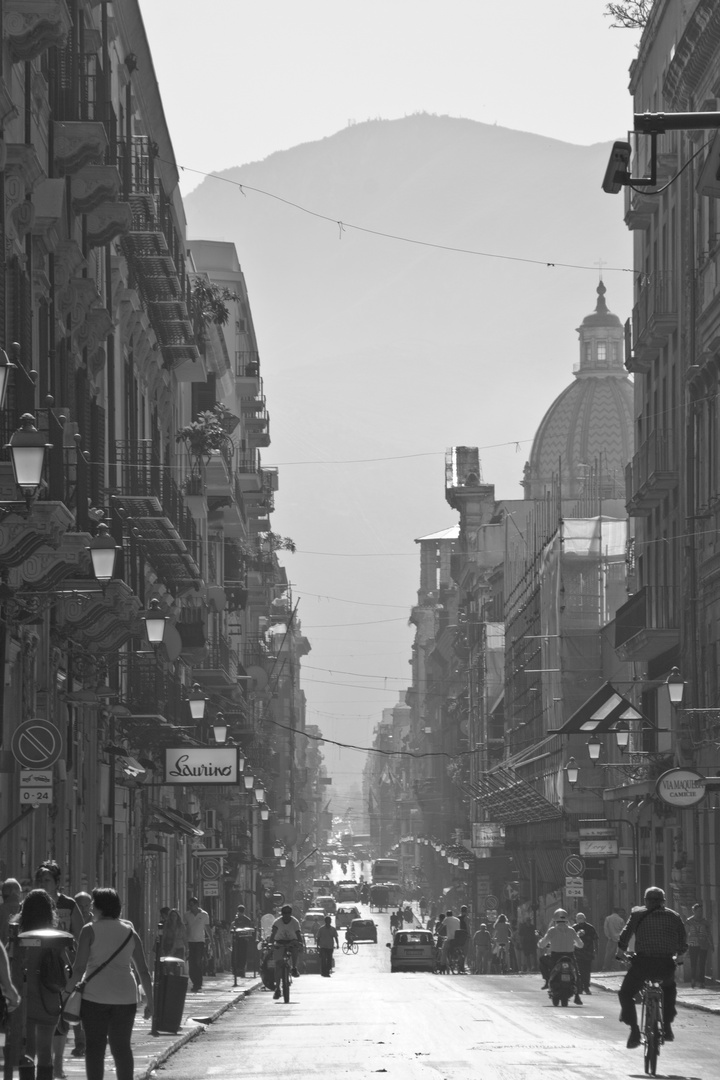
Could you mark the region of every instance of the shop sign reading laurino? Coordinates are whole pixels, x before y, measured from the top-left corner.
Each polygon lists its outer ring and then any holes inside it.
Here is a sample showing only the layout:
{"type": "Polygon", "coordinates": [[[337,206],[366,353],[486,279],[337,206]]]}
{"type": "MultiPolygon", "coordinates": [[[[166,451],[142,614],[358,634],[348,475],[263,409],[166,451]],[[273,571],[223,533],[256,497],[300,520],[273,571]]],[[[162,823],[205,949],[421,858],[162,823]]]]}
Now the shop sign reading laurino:
{"type": "Polygon", "coordinates": [[[705,778],[694,770],[682,768],[676,768],[668,771],[660,776],[656,785],[656,794],[666,803],[672,806],[681,808],[693,806],[702,801],[705,796],[705,778]]]}
{"type": "Polygon", "coordinates": [[[194,785],[201,784],[238,784],[238,756],[237,747],[195,748],[182,747],[165,749],[165,783],[194,785]]]}

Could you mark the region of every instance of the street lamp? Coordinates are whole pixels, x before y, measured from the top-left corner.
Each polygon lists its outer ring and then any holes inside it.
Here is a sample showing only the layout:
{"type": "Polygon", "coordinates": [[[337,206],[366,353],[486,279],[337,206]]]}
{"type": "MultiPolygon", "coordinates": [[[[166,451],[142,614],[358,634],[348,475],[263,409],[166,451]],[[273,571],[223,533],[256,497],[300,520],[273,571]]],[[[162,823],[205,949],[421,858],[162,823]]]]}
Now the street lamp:
{"type": "Polygon", "coordinates": [[[252,790],[254,783],[254,775],[251,773],[245,773],[244,778],[245,789],[248,791],[252,790]]]}
{"type": "Polygon", "coordinates": [[[218,712],[215,717],[212,723],[214,737],[217,745],[224,745],[227,738],[228,727],[222,712],[218,712]]]}
{"type": "Polygon", "coordinates": [[[685,687],[685,682],[677,667],[673,667],[666,680],[666,685],[670,701],[673,706],[678,706],[682,705],[685,687]]]}
{"type": "Polygon", "coordinates": [[[588,753],[593,765],[599,760],[602,748],[602,742],[597,736],[593,736],[587,743],[588,753]]]}
{"type": "Polygon", "coordinates": [[[260,817],[262,821],[268,821],[270,812],[269,807],[263,803],[260,807],[260,817]]]}
{"type": "Polygon", "coordinates": [[[614,728],[617,746],[623,752],[626,750],[629,744],[630,733],[629,726],[625,721],[620,721],[614,728]]]}
{"type": "Polygon", "coordinates": [[[579,775],[579,767],[574,757],[571,757],[564,767],[568,783],[572,786],[578,783],[579,775]]]}
{"type": "Polygon", "coordinates": [[[276,857],[280,857],[283,853],[283,847],[279,843],[275,843],[273,847],[273,852],[276,857]]]}
{"type": "Polygon", "coordinates": [[[204,717],[207,699],[199,684],[195,682],[187,693],[187,698],[192,720],[198,723],[201,722],[204,717]]]}
{"type": "Polygon", "coordinates": [[[45,437],[35,426],[35,417],[30,413],[25,413],[21,418],[21,427],[15,431],[6,447],[10,452],[16,484],[21,490],[28,506],[37,493],[42,481],[42,476],[46,451],[52,448],[52,444],[46,442],[45,437]]]}
{"type": "Polygon", "coordinates": [[[239,773],[243,773],[245,768],[246,760],[244,752],[239,747],[238,752],[237,767],[239,773]]]}
{"type": "Polygon", "coordinates": [[[261,784],[255,788],[255,796],[258,804],[263,804],[265,797],[265,791],[264,786],[261,784]]]}
{"type": "Polygon", "coordinates": [[[100,522],[95,536],[90,542],[87,548],[90,554],[94,576],[101,585],[107,585],[112,579],[114,575],[117,555],[121,549],[116,543],[114,537],[110,534],[108,525],[104,522],[100,522]]]}
{"type": "Polygon", "coordinates": [[[168,618],[166,614],[162,611],[160,603],[158,599],[154,598],[150,603],[147,611],[142,614],[141,617],[145,624],[147,638],[149,643],[154,646],[159,645],[163,642],[168,618]]]}

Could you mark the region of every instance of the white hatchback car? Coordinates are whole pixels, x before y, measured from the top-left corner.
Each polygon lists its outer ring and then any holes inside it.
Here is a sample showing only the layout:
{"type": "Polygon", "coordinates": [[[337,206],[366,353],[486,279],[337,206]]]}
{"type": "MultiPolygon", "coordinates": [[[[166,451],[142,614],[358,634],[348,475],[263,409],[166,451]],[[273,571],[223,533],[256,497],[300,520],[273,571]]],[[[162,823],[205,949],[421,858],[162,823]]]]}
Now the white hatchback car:
{"type": "Polygon", "coordinates": [[[435,939],[431,931],[419,929],[397,931],[394,936],[393,941],[386,946],[390,949],[390,958],[391,972],[395,972],[407,970],[423,970],[431,972],[435,970],[436,956],[435,939]]]}

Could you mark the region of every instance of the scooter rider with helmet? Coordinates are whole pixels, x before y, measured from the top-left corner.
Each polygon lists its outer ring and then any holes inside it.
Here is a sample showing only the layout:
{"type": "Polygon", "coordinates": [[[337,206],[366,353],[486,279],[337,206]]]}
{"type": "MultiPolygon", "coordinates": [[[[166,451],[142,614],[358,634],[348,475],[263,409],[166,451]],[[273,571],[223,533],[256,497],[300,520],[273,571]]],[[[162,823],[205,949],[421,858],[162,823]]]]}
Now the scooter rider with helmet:
{"type": "MultiPolygon", "coordinates": [[[[576,988],[579,987],[578,971],[574,956],[574,949],[583,949],[583,942],[577,933],[569,924],[567,912],[563,909],[557,909],[554,913],[552,925],[538,943],[538,948],[550,947],[551,969],[563,956],[571,956],[575,968],[576,988]]],[[[575,1004],[582,1004],[582,1000],[576,991],[574,999],[575,1004]]]]}

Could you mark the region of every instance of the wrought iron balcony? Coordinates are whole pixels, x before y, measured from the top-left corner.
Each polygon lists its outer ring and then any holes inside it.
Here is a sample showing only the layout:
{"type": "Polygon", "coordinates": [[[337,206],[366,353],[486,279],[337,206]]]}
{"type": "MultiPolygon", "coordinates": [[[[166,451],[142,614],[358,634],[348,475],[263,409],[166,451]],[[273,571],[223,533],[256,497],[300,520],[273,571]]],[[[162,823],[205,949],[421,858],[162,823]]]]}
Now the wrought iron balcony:
{"type": "Polygon", "coordinates": [[[668,429],[655,432],[643,443],[626,468],[626,501],[628,514],[636,516],[644,516],[651,513],[677,485],[679,480],[674,433],[668,429]]]}
{"type": "Polygon", "coordinates": [[[641,661],[652,660],[680,644],[680,592],[676,586],[644,586],[617,610],[615,621],[615,652],[622,661],[641,661]]]}
{"type": "Polygon", "coordinates": [[[678,288],[676,276],[673,272],[656,271],[645,276],[639,291],[632,315],[633,333],[633,353],[640,361],[656,359],[661,348],[678,326],[678,288]]]}
{"type": "Polygon", "coordinates": [[[138,542],[143,548],[146,558],[167,588],[175,592],[196,587],[202,579],[202,551],[195,523],[169,468],[161,465],[157,451],[148,440],[137,442],[117,442],[116,447],[116,492],[114,500],[139,533],[138,542]]]}

